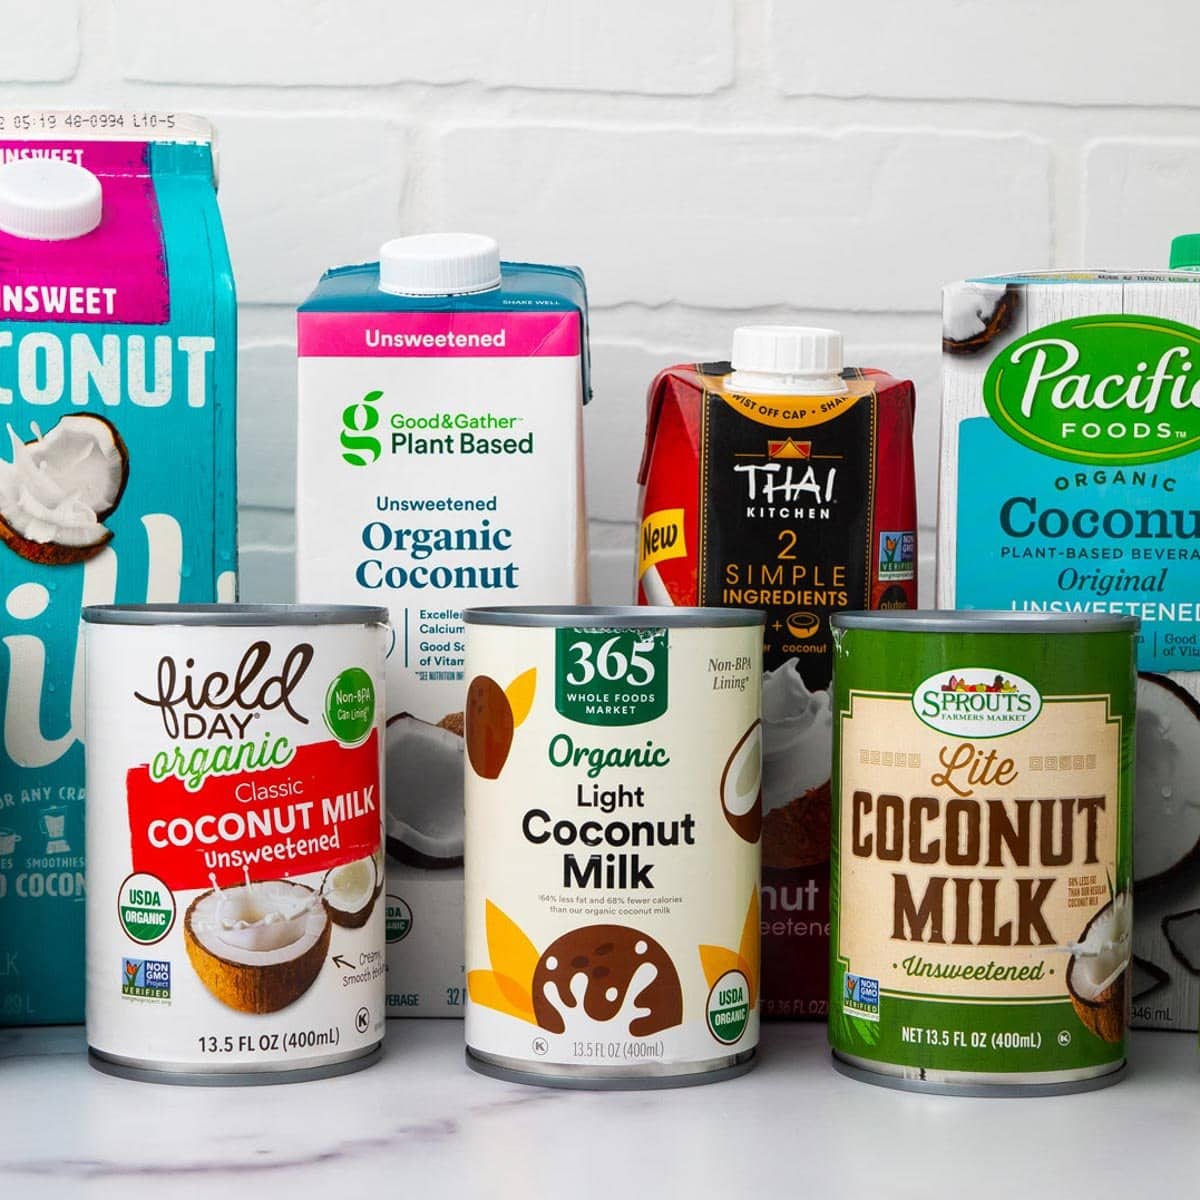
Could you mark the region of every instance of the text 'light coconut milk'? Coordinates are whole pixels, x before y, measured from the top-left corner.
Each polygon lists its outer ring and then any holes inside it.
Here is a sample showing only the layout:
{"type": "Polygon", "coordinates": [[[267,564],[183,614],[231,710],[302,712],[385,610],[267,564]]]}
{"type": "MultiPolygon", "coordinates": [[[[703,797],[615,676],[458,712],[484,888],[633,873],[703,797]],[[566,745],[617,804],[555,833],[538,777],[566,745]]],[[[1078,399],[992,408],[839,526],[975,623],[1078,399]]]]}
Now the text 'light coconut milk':
{"type": "Polygon", "coordinates": [[[834,875],[829,1038],[839,1067],[866,1080],[919,1090],[982,1094],[1075,1091],[1113,1081],[1124,1064],[1132,962],[1132,785],[1135,619],[1127,616],[921,612],[835,615],[834,875]]]}
{"type": "Polygon", "coordinates": [[[81,608],[92,604],[233,600],[236,544],[235,461],[235,305],[232,279],[216,201],[212,130],[202,121],[169,112],[0,112],[0,855],[0,1025],[81,1021],[84,1007],[84,778],[81,608]]]}
{"type": "Polygon", "coordinates": [[[364,606],[103,606],[86,609],[88,815],[87,1034],[93,1064],[112,1073],[167,1082],[280,1082],[355,1069],[372,1061],[384,1036],[385,990],[381,769],[383,662],[387,629],[385,611],[364,606]]]}
{"type": "Polygon", "coordinates": [[[664,1087],[722,1079],[751,1067],[758,1043],[760,846],[762,827],[760,702],[762,613],[726,609],[468,609],[466,947],[469,1000],[466,1027],[468,1064],[487,1074],[562,1087],[664,1087]]]}
{"type": "Polygon", "coordinates": [[[465,1000],[462,953],[464,607],[471,604],[578,603],[587,597],[582,465],[582,405],[587,393],[586,300],[582,274],[575,268],[501,262],[492,238],[449,234],[397,239],[381,248],[381,262],[329,271],[299,313],[299,400],[297,530],[297,587],[300,600],[382,604],[390,610],[394,635],[388,657],[387,773],[389,1016],[461,1016],[465,1000]]]}

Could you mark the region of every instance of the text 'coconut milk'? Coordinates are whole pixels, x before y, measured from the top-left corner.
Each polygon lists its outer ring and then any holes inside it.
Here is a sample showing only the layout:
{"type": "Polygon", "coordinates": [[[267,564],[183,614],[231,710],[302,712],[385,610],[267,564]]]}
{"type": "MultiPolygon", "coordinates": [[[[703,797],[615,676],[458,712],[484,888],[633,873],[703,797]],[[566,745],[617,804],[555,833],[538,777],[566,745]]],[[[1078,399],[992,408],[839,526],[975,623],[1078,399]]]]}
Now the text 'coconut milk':
{"type": "Polygon", "coordinates": [[[168,1082],[279,1082],[355,1069],[373,1060],[383,1037],[385,987],[381,775],[386,611],[365,606],[104,606],[86,609],[88,814],[87,1033],[92,1062],[109,1072],[168,1082]]]}
{"type": "Polygon", "coordinates": [[[586,302],[582,274],[574,268],[500,262],[495,241],[475,235],[427,235],[388,242],[378,263],[329,271],[299,313],[299,453],[297,515],[297,583],[299,599],[382,604],[389,608],[394,632],[388,658],[387,773],[389,1016],[462,1016],[465,1000],[462,951],[464,605],[487,603],[574,603],[587,598],[581,438],[582,405],[586,395],[586,302]]]}
{"type": "Polygon", "coordinates": [[[760,842],[762,827],[760,700],[762,613],[717,609],[468,609],[466,924],[468,1063],[484,1074],[567,1087],[658,1087],[707,1082],[749,1069],[758,1043],[760,842]]]}
{"type": "Polygon", "coordinates": [[[829,1037],[838,1066],[868,1081],[921,1090],[982,1094],[1075,1091],[1113,1081],[1123,1066],[1132,964],[1132,785],[1135,619],[1127,616],[922,612],[835,615],[834,881],[829,1037]]]}
{"type": "Polygon", "coordinates": [[[0,1024],[80,1021],[84,1003],[84,779],[81,608],[91,604],[233,600],[236,544],[235,463],[235,302],[216,196],[211,131],[205,122],[171,113],[6,112],[0,117],[0,734],[0,1024]]]}
{"type": "Polygon", "coordinates": [[[834,330],[767,326],[735,330],[732,362],[673,367],[661,373],[650,387],[645,449],[642,462],[637,597],[640,603],[746,607],[767,611],[764,655],[763,1016],[788,1018],[820,1017],[826,1010],[828,960],[832,633],[830,616],[845,609],[906,609],[916,604],[916,513],[912,440],[914,401],[913,385],[876,370],[842,369],[842,336],[834,330]]]}
{"type": "Polygon", "coordinates": [[[972,280],[945,288],[943,332],[944,401],[939,510],[938,597],[942,607],[997,608],[1036,612],[1129,614],[1140,619],[1134,877],[1137,906],[1132,1012],[1133,1025],[1196,1030],[1200,996],[1200,499],[1200,280],[1195,273],[1071,272],[972,280]]]}

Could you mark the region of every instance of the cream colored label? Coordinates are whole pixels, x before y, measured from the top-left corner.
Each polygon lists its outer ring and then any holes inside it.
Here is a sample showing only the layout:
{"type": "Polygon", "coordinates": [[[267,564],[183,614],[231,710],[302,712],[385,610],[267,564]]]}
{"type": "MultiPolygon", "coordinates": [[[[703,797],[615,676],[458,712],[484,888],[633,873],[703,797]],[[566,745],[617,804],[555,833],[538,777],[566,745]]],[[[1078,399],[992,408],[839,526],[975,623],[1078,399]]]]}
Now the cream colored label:
{"type": "Polygon", "coordinates": [[[87,1033],[90,1048],[116,1060],[201,1073],[298,1068],[365,1053],[382,1039],[385,1015],[385,913],[382,835],[383,662],[387,630],[383,624],[201,626],[86,624],[87,806],[87,1033]]]}
{"type": "Polygon", "coordinates": [[[468,626],[466,895],[467,1043],[475,1051],[512,1061],[597,1068],[604,1073],[637,1075],[673,1065],[719,1063],[756,1046],[758,1027],[761,794],[761,627],[722,629],[557,629],[468,626]]]}
{"type": "Polygon", "coordinates": [[[1112,877],[1117,856],[1120,723],[1109,718],[1107,697],[1043,697],[1036,718],[1003,735],[963,739],[937,730],[916,717],[911,697],[855,694],[842,725],[840,845],[841,891],[839,953],[852,972],[877,979],[881,991],[947,996],[1062,999],[1067,994],[1066,971],[1094,916],[1113,902],[1112,877]]]}

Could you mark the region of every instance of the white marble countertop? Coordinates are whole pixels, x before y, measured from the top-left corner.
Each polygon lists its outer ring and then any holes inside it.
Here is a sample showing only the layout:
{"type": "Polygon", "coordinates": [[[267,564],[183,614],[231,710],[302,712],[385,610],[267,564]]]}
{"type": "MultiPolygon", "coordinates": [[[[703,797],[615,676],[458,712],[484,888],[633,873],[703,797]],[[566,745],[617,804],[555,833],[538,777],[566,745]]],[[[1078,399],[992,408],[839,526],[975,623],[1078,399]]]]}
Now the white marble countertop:
{"type": "Polygon", "coordinates": [[[976,1100],[921,1096],[855,1083],[830,1069],[823,1025],[768,1025],[759,1066],[745,1077],[720,1084],[661,1092],[579,1093],[506,1084],[476,1075],[464,1066],[458,1021],[391,1021],[384,1061],[362,1073],[296,1085],[226,1089],[157,1086],[108,1077],[87,1066],[81,1028],[0,1030],[0,1199],[111,1196],[164,1200],[243,1195],[259,1200],[383,1196],[430,1200],[681,1197],[857,1197],[974,1199],[1144,1195],[1152,1190],[1189,1193],[1200,1176],[1200,1062],[1193,1034],[1136,1034],[1127,1078],[1110,1089],[1063,1098],[976,1100]]]}

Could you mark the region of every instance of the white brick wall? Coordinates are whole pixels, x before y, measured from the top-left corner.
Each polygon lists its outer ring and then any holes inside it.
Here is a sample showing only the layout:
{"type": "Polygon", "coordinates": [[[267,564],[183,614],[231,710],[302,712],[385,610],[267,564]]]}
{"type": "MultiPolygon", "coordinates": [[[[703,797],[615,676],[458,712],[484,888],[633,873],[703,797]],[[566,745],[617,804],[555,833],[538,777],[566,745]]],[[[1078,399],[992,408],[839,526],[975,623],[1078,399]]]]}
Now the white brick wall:
{"type": "MultiPolygon", "coordinates": [[[[868,0],[839,5],[802,0],[279,0],[163,4],[158,0],[0,0],[0,104],[168,106],[210,115],[221,133],[222,200],[242,303],[241,468],[243,596],[255,600],[291,596],[294,374],[292,309],[326,265],[368,257],[385,236],[460,225],[496,233],[508,255],[581,263],[592,285],[596,399],[586,418],[594,598],[619,602],[629,595],[644,386],[662,364],[726,354],[732,326],[746,320],[804,321],[843,328],[850,361],[890,367],[917,380],[921,526],[932,527],[937,419],[939,286],[953,275],[1053,265],[1163,265],[1170,235],[1200,226],[1200,93],[1187,51],[1200,37],[1200,7],[1173,0],[1143,0],[1134,12],[1116,0],[927,0],[919,6],[868,0]]],[[[925,599],[932,600],[929,535],[923,541],[925,599]]]]}

